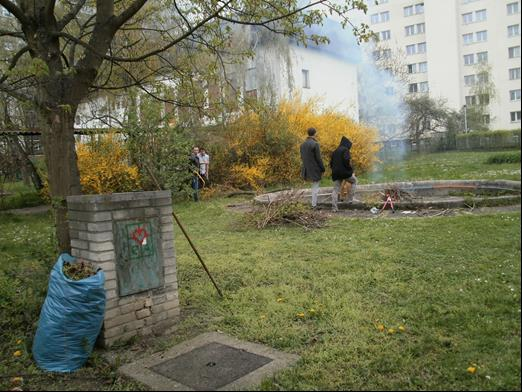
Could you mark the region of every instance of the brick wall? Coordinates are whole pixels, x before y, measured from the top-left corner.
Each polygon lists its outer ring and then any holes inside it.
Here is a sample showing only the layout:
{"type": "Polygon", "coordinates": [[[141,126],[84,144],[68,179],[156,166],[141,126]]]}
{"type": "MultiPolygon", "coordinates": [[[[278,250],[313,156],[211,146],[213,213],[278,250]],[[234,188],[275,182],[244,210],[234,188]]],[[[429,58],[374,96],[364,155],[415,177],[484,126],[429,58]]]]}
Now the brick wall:
{"type": "Polygon", "coordinates": [[[155,192],[138,192],[107,195],[91,195],[71,196],[67,198],[68,216],[70,227],[72,255],[94,263],[104,271],[106,279],[105,285],[107,302],[104,323],[99,343],[106,347],[118,340],[126,340],[136,335],[144,335],[161,331],[175,324],[180,313],[179,306],[173,231],[173,223],[171,195],[169,191],[157,191],[155,192]],[[157,237],[159,259],[162,261],[163,283],[160,287],[125,296],[119,296],[115,237],[116,223],[121,221],[150,219],[155,217],[159,222],[157,237]]]}

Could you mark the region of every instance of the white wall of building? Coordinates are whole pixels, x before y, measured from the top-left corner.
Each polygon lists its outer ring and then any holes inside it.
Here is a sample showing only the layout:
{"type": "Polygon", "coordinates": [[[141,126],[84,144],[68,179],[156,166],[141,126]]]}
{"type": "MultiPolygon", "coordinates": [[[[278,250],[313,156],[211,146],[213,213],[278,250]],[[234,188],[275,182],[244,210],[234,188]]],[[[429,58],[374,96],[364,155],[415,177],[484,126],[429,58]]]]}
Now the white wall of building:
{"type": "Polygon", "coordinates": [[[268,44],[256,50],[255,66],[257,71],[257,87],[266,91],[270,91],[277,100],[291,98],[299,95],[303,101],[311,99],[318,99],[320,104],[324,108],[332,108],[347,115],[355,121],[359,120],[357,66],[335,57],[331,54],[315,48],[307,48],[291,45],[287,48],[288,52],[282,54],[276,51],[268,44]],[[308,76],[307,84],[305,80],[306,71],[308,76]]]}
{"type": "Polygon", "coordinates": [[[444,98],[453,109],[460,110],[466,102],[466,96],[472,95],[472,88],[464,84],[464,76],[476,74],[476,67],[472,65],[465,65],[463,56],[483,52],[488,52],[488,62],[491,67],[492,78],[496,88],[496,96],[490,103],[491,129],[515,129],[521,126],[520,117],[521,103],[520,98],[511,100],[510,91],[520,90],[520,79],[510,80],[508,70],[521,68],[520,53],[520,0],[381,0],[378,6],[369,1],[368,21],[373,31],[377,32],[390,31],[391,39],[382,43],[395,50],[406,51],[406,46],[425,42],[427,49],[425,54],[405,55],[407,65],[427,61],[427,73],[412,73],[410,83],[419,83],[428,82],[429,94],[435,98],[444,98]],[[425,31],[419,34],[406,36],[406,26],[416,25],[424,23],[425,31]],[[508,26],[518,25],[519,36],[508,37],[508,26]],[[487,31],[487,40],[480,42],[476,41],[477,32],[487,31]],[[518,47],[518,57],[509,58],[509,48],[518,47]],[[473,34],[474,42],[464,43],[464,34],[473,34]],[[405,15],[405,7],[413,7],[413,15],[405,15]],[[509,15],[508,8],[510,4],[519,11],[509,15]],[[477,18],[481,10],[485,10],[486,19],[477,18]],[[464,20],[463,14],[472,13],[472,20],[464,20]],[[511,120],[511,113],[518,113],[515,120],[511,120]],[[416,9],[420,11],[423,7],[423,12],[415,13],[416,9]]]}

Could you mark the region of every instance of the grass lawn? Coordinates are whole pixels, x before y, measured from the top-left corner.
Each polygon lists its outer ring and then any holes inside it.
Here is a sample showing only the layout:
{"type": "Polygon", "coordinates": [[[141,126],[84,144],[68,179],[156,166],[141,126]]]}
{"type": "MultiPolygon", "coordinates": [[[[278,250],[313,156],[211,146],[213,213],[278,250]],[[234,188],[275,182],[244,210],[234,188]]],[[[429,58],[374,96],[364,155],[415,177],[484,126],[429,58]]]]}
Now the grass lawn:
{"type": "MultiPolygon", "coordinates": [[[[424,218],[372,219],[332,218],[326,228],[310,231],[294,227],[275,228],[259,231],[239,225],[242,214],[226,209],[227,203],[237,203],[239,199],[216,199],[204,202],[175,204],[175,209],[226,296],[220,300],[180,231],[176,229],[176,246],[182,320],[176,333],[144,344],[150,352],[163,349],[205,331],[222,331],[235,337],[265,344],[302,356],[297,365],[260,385],[263,390],[423,389],[464,390],[519,390],[521,373],[520,272],[520,213],[424,218]],[[478,369],[473,376],[465,370],[472,365],[478,369]]],[[[140,387],[121,378],[95,353],[85,368],[70,376],[45,376],[36,368],[30,357],[30,348],[40,307],[44,299],[49,271],[56,258],[53,246],[51,217],[47,215],[17,216],[0,213],[0,389],[11,389],[10,376],[25,374],[24,389],[129,389],[140,387]],[[22,351],[20,358],[12,355],[17,349],[22,351]]],[[[440,178],[484,178],[484,173],[468,161],[483,162],[489,153],[465,153],[460,163],[468,168],[454,168],[454,175],[440,178]]],[[[420,179],[430,179],[419,158],[409,159],[405,170],[420,179]]],[[[431,154],[430,161],[460,161],[450,154],[431,154]]],[[[517,170],[520,180],[520,166],[495,165],[491,170],[517,170]]]]}
{"type": "MultiPolygon", "coordinates": [[[[394,161],[376,165],[373,172],[361,176],[361,183],[396,181],[459,179],[490,179],[521,180],[521,163],[513,163],[491,164],[486,163],[489,157],[499,154],[499,152],[486,151],[482,152],[469,152],[454,151],[421,155],[414,154],[410,155],[403,161],[394,161]]],[[[507,153],[515,151],[502,151],[501,153],[507,153]]]]}

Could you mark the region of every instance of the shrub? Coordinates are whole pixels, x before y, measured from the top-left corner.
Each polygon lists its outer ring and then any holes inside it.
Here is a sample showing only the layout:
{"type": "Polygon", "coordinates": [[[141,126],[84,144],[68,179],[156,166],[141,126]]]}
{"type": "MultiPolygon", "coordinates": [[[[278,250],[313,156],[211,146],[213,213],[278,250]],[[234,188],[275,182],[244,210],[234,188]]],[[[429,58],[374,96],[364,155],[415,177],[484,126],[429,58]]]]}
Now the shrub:
{"type": "Polygon", "coordinates": [[[106,135],[99,135],[88,143],[81,143],[77,145],[78,165],[80,173],[80,178],[83,192],[89,194],[96,194],[122,192],[126,192],[140,189],[140,181],[137,167],[129,164],[129,155],[123,141],[119,140],[115,134],[108,134],[106,135]]]}
{"type": "Polygon", "coordinates": [[[192,192],[190,187],[192,174],[190,170],[188,157],[191,151],[192,141],[187,131],[179,126],[175,126],[172,113],[162,114],[162,103],[143,96],[140,102],[140,114],[139,118],[132,108],[129,113],[128,120],[124,128],[127,138],[127,144],[132,161],[139,169],[142,187],[147,190],[157,190],[158,185],[163,189],[168,189],[172,191],[174,197],[183,198],[189,196],[192,192]]]}
{"type": "Polygon", "coordinates": [[[345,115],[331,110],[320,111],[318,101],[312,100],[303,103],[297,98],[290,101],[284,101],[275,107],[259,105],[255,110],[246,111],[224,130],[225,134],[221,147],[213,151],[213,162],[211,170],[215,181],[234,187],[258,189],[267,185],[292,183],[299,179],[301,165],[299,147],[306,136],[306,130],[310,127],[315,127],[318,131],[318,139],[320,143],[324,162],[327,167],[332,152],[336,149],[342,136],[346,136],[353,141],[352,156],[357,173],[367,172],[375,161],[379,147],[375,142],[377,138],[377,131],[364,125],[356,123],[345,115]]]}
{"type": "Polygon", "coordinates": [[[506,153],[499,153],[491,156],[487,159],[486,163],[489,164],[493,164],[514,163],[520,163],[521,161],[521,153],[519,150],[518,152],[506,153]]]}
{"type": "Polygon", "coordinates": [[[0,195],[0,210],[4,210],[21,208],[38,206],[45,203],[42,197],[38,192],[23,192],[10,195],[0,195]]]}

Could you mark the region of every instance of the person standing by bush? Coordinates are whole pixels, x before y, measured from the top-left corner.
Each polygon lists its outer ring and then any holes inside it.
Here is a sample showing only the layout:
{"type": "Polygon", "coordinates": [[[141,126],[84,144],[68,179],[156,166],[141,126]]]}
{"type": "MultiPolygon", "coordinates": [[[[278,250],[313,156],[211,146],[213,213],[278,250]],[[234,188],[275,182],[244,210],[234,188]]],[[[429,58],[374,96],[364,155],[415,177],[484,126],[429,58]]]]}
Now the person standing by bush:
{"type": "Polygon", "coordinates": [[[209,173],[209,156],[206,152],[206,151],[203,147],[199,149],[199,153],[198,155],[200,168],[199,172],[201,176],[205,181],[206,185],[208,185],[209,173]]]}
{"type": "Polygon", "coordinates": [[[194,190],[193,195],[193,200],[197,202],[199,199],[199,190],[201,186],[200,176],[199,171],[200,171],[199,150],[198,146],[194,146],[190,155],[189,160],[189,169],[192,173],[191,187],[194,190]]]}
{"type": "Polygon", "coordinates": [[[334,181],[334,185],[332,193],[332,211],[337,212],[338,208],[337,202],[342,183],[345,181],[351,184],[351,188],[347,200],[349,203],[353,202],[357,180],[354,174],[354,171],[351,165],[351,157],[350,150],[352,146],[352,142],[343,135],[339,146],[332,154],[330,165],[332,172],[332,180],[334,181]]]}
{"type": "Polygon", "coordinates": [[[316,139],[316,128],[309,128],[307,132],[309,137],[300,145],[300,151],[302,163],[301,170],[301,175],[304,180],[312,182],[312,207],[313,209],[317,208],[317,201],[321,178],[325,170],[321,156],[320,146],[316,139]]]}

